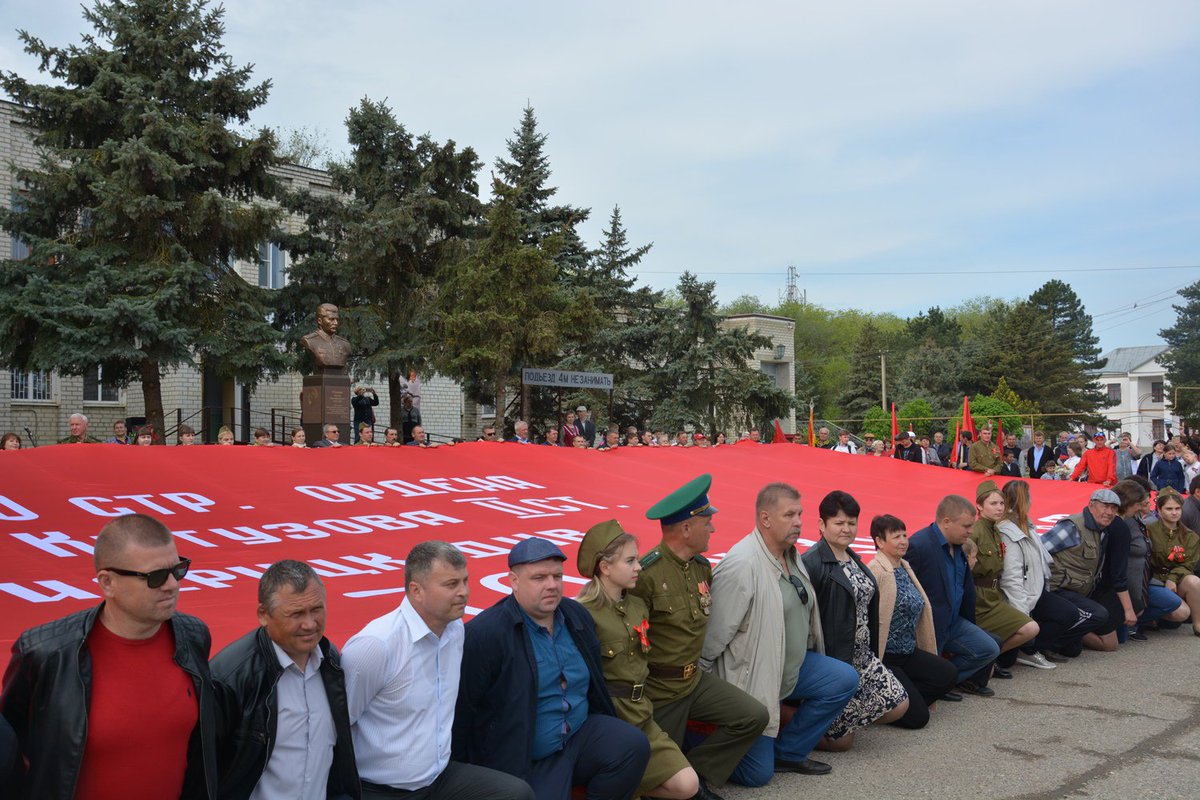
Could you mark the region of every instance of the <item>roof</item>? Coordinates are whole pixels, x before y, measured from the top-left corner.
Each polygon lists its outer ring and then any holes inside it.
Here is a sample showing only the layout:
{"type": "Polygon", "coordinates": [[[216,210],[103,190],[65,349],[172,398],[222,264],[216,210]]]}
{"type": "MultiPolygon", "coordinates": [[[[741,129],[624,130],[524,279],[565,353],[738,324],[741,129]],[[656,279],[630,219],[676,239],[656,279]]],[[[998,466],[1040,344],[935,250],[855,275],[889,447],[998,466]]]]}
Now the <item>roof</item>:
{"type": "Polygon", "coordinates": [[[1155,359],[1169,349],[1167,345],[1156,345],[1154,346],[1145,346],[1117,348],[1105,354],[1106,364],[1097,374],[1126,374],[1134,371],[1143,365],[1155,359]]]}

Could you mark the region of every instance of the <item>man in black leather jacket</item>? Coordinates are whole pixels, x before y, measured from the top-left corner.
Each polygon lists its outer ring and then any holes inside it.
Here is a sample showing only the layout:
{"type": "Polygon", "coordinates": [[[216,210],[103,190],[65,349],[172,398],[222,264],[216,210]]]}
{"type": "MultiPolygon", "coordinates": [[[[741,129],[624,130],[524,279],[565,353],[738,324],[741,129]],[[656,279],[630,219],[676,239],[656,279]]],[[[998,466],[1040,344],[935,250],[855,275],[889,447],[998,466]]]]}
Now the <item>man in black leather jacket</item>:
{"type": "Polygon", "coordinates": [[[18,784],[1,786],[5,797],[69,800],[92,785],[107,785],[116,771],[130,795],[216,799],[215,710],[208,663],[211,638],[202,620],[174,611],[180,583],[190,562],[179,557],[169,530],[159,520],[143,515],[125,515],[108,523],[97,538],[95,557],[98,584],[106,600],[101,605],[28,630],[18,638],[3,681],[2,714],[17,734],[21,752],[28,765],[18,784]],[[136,659],[151,660],[148,672],[131,677],[113,669],[112,652],[136,659]],[[165,719],[186,725],[182,736],[165,735],[159,724],[165,719]],[[85,759],[89,745],[107,754],[102,763],[85,759]],[[167,774],[172,784],[146,786],[167,774]],[[140,693],[144,699],[127,702],[140,693]]]}
{"type": "Polygon", "coordinates": [[[325,620],[325,590],[318,576],[307,563],[285,559],[270,566],[260,579],[258,616],[261,625],[227,646],[213,658],[211,665],[221,723],[217,746],[221,800],[246,800],[260,785],[264,796],[287,797],[291,800],[361,798],[347,707],[345,681],[337,649],[323,635],[325,620]],[[280,740],[281,730],[293,732],[291,739],[280,740]]]}

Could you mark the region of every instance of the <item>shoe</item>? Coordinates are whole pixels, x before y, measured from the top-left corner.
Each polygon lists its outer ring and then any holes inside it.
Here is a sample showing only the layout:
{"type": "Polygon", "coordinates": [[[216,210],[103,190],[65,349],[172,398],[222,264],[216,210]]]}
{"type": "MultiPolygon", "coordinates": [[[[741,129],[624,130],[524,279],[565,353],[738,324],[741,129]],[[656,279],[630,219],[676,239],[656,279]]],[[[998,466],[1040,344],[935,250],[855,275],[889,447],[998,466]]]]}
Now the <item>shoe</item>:
{"type": "Polygon", "coordinates": [[[724,800],[724,798],[709,788],[702,778],[699,783],[699,788],[697,792],[690,800],[724,800]]]}
{"type": "Polygon", "coordinates": [[[950,702],[961,702],[963,698],[962,694],[954,691],[948,691],[939,699],[950,702]]]}
{"type": "Polygon", "coordinates": [[[991,697],[995,694],[994,690],[987,686],[980,686],[973,682],[968,680],[960,684],[957,688],[965,693],[983,697],[991,697]]]}
{"type": "Polygon", "coordinates": [[[1139,630],[1140,631],[1135,631],[1128,634],[1128,639],[1132,641],[1141,642],[1148,642],[1148,638],[1147,635],[1139,630]]]}
{"type": "Polygon", "coordinates": [[[1056,668],[1056,664],[1052,663],[1040,653],[1035,653],[1031,655],[1023,653],[1016,658],[1016,662],[1023,665],[1039,669],[1048,670],[1056,668]]]}
{"type": "Polygon", "coordinates": [[[806,759],[802,761],[793,761],[781,759],[775,759],[775,771],[808,775],[822,775],[830,773],[832,768],[829,764],[811,759],[806,759]]]}
{"type": "Polygon", "coordinates": [[[1048,661],[1056,663],[1066,663],[1070,661],[1070,658],[1061,654],[1051,651],[1042,651],[1040,654],[1048,661]]]}
{"type": "Polygon", "coordinates": [[[999,666],[996,666],[993,671],[992,677],[999,679],[1013,679],[1013,673],[1009,670],[1003,668],[999,666]]]}

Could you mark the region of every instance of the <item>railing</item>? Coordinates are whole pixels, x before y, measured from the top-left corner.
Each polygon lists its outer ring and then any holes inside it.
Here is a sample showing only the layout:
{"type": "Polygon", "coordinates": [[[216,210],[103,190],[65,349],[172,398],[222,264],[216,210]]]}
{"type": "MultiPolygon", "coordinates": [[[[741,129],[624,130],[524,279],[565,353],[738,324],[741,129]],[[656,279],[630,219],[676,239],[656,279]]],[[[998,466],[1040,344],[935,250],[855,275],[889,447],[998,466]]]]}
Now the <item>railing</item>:
{"type": "Polygon", "coordinates": [[[215,442],[220,427],[227,426],[234,430],[235,441],[246,443],[253,441],[253,430],[263,428],[269,432],[271,441],[280,444],[290,444],[291,429],[300,426],[300,409],[271,408],[268,412],[229,406],[204,406],[185,415],[185,409],[178,408],[164,414],[164,433],[165,441],[177,441],[179,428],[188,423],[195,431],[202,442],[215,442]],[[168,428],[165,421],[173,419],[174,424],[168,428]]]}

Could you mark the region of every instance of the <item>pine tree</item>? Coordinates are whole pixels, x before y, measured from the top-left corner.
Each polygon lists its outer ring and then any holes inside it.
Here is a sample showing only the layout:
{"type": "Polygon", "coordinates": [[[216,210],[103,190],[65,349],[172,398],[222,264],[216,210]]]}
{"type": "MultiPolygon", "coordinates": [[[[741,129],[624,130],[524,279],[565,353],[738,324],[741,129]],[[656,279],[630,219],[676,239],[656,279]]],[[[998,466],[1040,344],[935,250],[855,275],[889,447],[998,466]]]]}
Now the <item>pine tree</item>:
{"type": "Polygon", "coordinates": [[[545,247],[526,243],[522,217],[515,203],[520,191],[497,180],[492,188],[496,199],[489,212],[484,236],[465,259],[442,268],[443,291],[439,295],[441,359],[448,374],[461,380],[477,395],[494,400],[498,424],[506,413],[508,385],[516,381],[522,368],[542,366],[558,354],[562,341],[573,329],[589,327],[596,312],[589,294],[573,295],[554,280],[557,270],[550,254],[558,240],[548,240],[545,247]]]}
{"type": "Polygon", "coordinates": [[[851,358],[851,370],[839,400],[844,413],[849,419],[863,419],[870,408],[880,406],[880,379],[881,371],[880,354],[885,348],[883,334],[873,322],[869,320],[861,328],[851,358]]]}
{"type": "Polygon", "coordinates": [[[1195,424],[1200,418],[1200,391],[1194,387],[1200,387],[1200,281],[1182,289],[1179,293],[1185,303],[1172,306],[1178,315],[1174,325],[1161,331],[1160,335],[1171,347],[1158,359],[1167,369],[1166,380],[1174,390],[1171,396],[1172,410],[1174,414],[1195,424]]]}
{"type": "Polygon", "coordinates": [[[963,358],[958,349],[939,346],[927,340],[906,357],[898,369],[895,387],[895,396],[898,401],[903,402],[922,397],[931,404],[936,416],[947,416],[961,407],[964,390],[961,382],[963,373],[963,358]]]}
{"type": "Polygon", "coordinates": [[[284,246],[295,258],[290,284],[279,293],[280,325],[289,332],[294,347],[318,304],[330,301],[340,306],[348,338],[356,348],[354,371],[382,376],[388,381],[392,426],[400,426],[400,383],[410,370],[425,372],[432,367],[438,299],[437,271],[465,256],[466,239],[482,219],[476,176],[481,164],[471,147],[459,150],[453,141],[440,144],[427,135],[413,137],[385,103],[365,99],[350,111],[346,122],[351,152],[348,161],[329,164],[330,182],[338,194],[291,193],[286,200],[289,209],[306,217],[306,228],[297,235],[280,237],[284,246]]]}
{"type": "Polygon", "coordinates": [[[1102,352],[1093,330],[1092,317],[1085,312],[1082,302],[1070,286],[1059,280],[1055,279],[1049,281],[1031,295],[1029,300],[1038,311],[1047,316],[1057,337],[1067,345],[1069,351],[1086,377],[1076,394],[1077,411],[1090,414],[1105,406],[1106,402],[1103,390],[1085,375],[1100,370],[1105,366],[1106,361],[1100,357],[1102,352]]]}
{"type": "Polygon", "coordinates": [[[586,221],[591,209],[549,204],[559,189],[549,185],[551,171],[548,157],[545,153],[547,135],[538,131],[534,108],[525,106],[520,124],[514,131],[514,138],[507,140],[509,160],[498,159],[496,165],[503,183],[515,189],[514,205],[521,215],[525,230],[524,243],[536,245],[555,235],[561,237],[553,260],[568,283],[587,269],[589,252],[576,231],[576,226],[586,221]]]}
{"type": "Polygon", "coordinates": [[[235,257],[251,259],[272,229],[279,213],[253,201],[274,196],[275,138],[265,129],[249,139],[230,128],[247,124],[251,111],[265,103],[270,83],[252,84],[250,67],[237,67],[222,49],[223,11],[200,0],[101,0],[83,15],[96,32],[71,47],[52,47],[22,30],[25,51],[38,58],[53,84],[34,84],[14,73],[0,74],[0,85],[15,100],[41,154],[40,166],[16,173],[25,195],[21,207],[0,213],[0,225],[30,245],[28,259],[0,262],[0,362],[20,370],[52,370],[76,376],[100,366],[105,381],[121,385],[141,379],[147,417],[162,439],[163,412],[160,382],[164,370],[203,362],[207,371],[249,384],[287,367],[267,318],[266,292],[246,283],[231,266],[235,257]]]}

